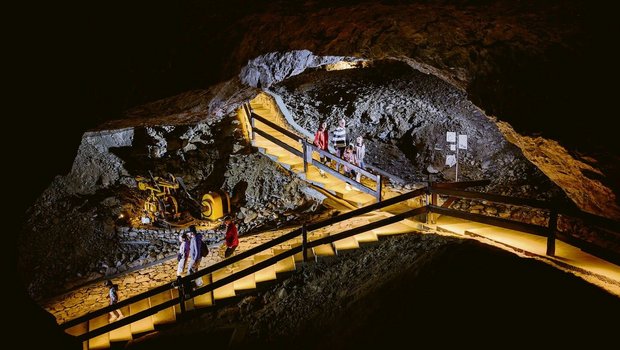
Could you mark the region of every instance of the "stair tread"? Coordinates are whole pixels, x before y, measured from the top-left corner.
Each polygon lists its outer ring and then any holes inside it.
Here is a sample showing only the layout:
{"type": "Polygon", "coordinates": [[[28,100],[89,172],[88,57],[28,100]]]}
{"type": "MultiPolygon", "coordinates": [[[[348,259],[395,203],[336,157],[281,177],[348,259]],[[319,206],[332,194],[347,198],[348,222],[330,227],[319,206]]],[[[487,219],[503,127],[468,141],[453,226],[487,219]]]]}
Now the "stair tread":
{"type": "MultiPolygon", "coordinates": [[[[162,324],[171,323],[176,321],[176,316],[175,312],[174,307],[170,307],[160,311],[152,316],[154,325],[162,324]]],[[[150,297],[151,306],[155,306],[172,299],[172,291],[168,290],[150,297]]]]}
{"type": "MultiPolygon", "coordinates": [[[[272,280],[276,280],[277,276],[276,275],[276,268],[275,264],[270,266],[269,266],[260,270],[255,273],[255,281],[258,283],[272,280]]],[[[273,254],[258,254],[254,256],[254,264],[258,263],[273,257],[273,254]]]]}
{"type": "MultiPolygon", "coordinates": [[[[291,272],[296,270],[295,260],[293,256],[292,256],[285,258],[278,261],[275,266],[276,272],[277,273],[284,273],[291,272]]],[[[287,249],[274,249],[273,252],[274,252],[274,256],[286,250],[287,249]]]]}
{"type": "MultiPolygon", "coordinates": [[[[130,325],[126,325],[116,329],[109,332],[109,336],[110,342],[119,342],[132,340],[132,336],[131,329],[130,325]]],[[[129,307],[125,307],[121,308],[121,312],[125,316],[129,314],[129,307]]]]}
{"type": "MultiPolygon", "coordinates": [[[[150,331],[154,330],[154,324],[153,326],[152,316],[148,316],[132,323],[131,324],[131,328],[132,334],[136,334],[150,331]]],[[[147,298],[133,303],[129,305],[130,311],[130,315],[134,315],[141,311],[148,309],[150,306],[150,299],[147,298]]]]}
{"type": "MultiPolygon", "coordinates": [[[[247,290],[256,288],[254,273],[251,274],[236,280],[234,283],[235,290],[247,290]]],[[[251,259],[245,259],[238,262],[233,265],[233,273],[236,273],[252,266],[253,266],[253,258],[251,259]]]]}
{"type": "Polygon", "coordinates": [[[337,251],[344,250],[357,249],[359,248],[359,244],[355,238],[353,237],[349,237],[333,242],[333,244],[337,251]]]}
{"type": "MultiPolygon", "coordinates": [[[[110,347],[109,333],[105,333],[96,337],[95,337],[88,340],[88,345],[89,349],[106,349],[110,347]]],[[[90,331],[97,329],[106,325],[109,323],[108,319],[109,315],[106,313],[90,320],[88,324],[89,330],[90,331]]]]}
{"type": "Polygon", "coordinates": [[[331,244],[331,243],[327,244],[323,244],[315,247],[313,247],[313,252],[315,256],[322,257],[331,256],[335,256],[336,254],[331,244]]]}
{"type": "Polygon", "coordinates": [[[88,332],[88,321],[86,321],[76,325],[65,330],[65,333],[75,336],[78,336],[84,334],[88,332]]]}
{"type": "MultiPolygon", "coordinates": [[[[216,289],[213,292],[213,296],[214,300],[224,299],[236,296],[234,285],[234,283],[230,283],[226,285],[216,289]]],[[[226,268],[222,268],[212,273],[212,281],[215,282],[224,278],[232,274],[232,269],[226,268]]]]}
{"type": "MultiPolygon", "coordinates": [[[[208,307],[213,305],[213,299],[212,292],[208,292],[203,294],[202,294],[193,298],[194,305],[197,309],[198,308],[208,307]]],[[[208,275],[202,276],[202,280],[203,286],[211,283],[211,276],[209,273],[208,275]]]]}
{"type": "Polygon", "coordinates": [[[353,236],[359,244],[360,243],[366,243],[375,242],[379,241],[377,236],[374,232],[370,231],[367,231],[353,236]]]}
{"type": "Polygon", "coordinates": [[[375,234],[380,235],[391,235],[415,232],[418,230],[408,225],[404,224],[400,222],[397,222],[392,224],[388,225],[372,230],[375,234]]]}

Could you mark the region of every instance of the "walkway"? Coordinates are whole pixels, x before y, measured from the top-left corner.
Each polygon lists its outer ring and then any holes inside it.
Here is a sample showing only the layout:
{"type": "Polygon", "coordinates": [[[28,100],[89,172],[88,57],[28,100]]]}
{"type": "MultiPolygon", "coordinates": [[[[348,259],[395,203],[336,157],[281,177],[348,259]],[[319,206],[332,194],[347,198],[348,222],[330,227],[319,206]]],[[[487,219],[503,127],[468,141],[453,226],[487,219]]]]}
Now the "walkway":
{"type": "Polygon", "coordinates": [[[546,256],[546,249],[547,241],[545,237],[535,235],[447,216],[440,216],[434,224],[424,224],[424,227],[441,232],[445,232],[477,239],[485,243],[497,246],[522,256],[541,259],[561,269],[572,273],[615,294],[620,297],[620,266],[614,264],[587,253],[562,241],[556,240],[556,252],[554,257],[546,256]]]}
{"type": "MultiPolygon", "coordinates": [[[[42,303],[43,307],[55,317],[58,323],[62,323],[108,305],[108,288],[103,286],[103,282],[87,285],[63,295],[49,299],[42,303]]],[[[119,296],[121,300],[175,280],[176,276],[177,262],[174,257],[156,265],[120,276],[111,280],[119,286],[119,296]]],[[[295,228],[282,229],[242,238],[236,252],[241,252],[271,240],[290,231],[295,228]]],[[[222,260],[223,254],[221,247],[210,247],[209,255],[202,259],[200,268],[204,268],[222,260]]]]}
{"type": "MultiPolygon", "coordinates": [[[[49,299],[42,303],[43,307],[54,316],[59,324],[75,318],[108,305],[108,288],[102,282],[90,284],[60,296],[49,299]]],[[[125,274],[111,280],[119,286],[119,296],[121,300],[175,280],[177,263],[175,257],[155,265],[138,271],[125,274]]],[[[354,249],[359,248],[360,244],[377,241],[379,235],[392,234],[415,231],[420,227],[416,226],[395,224],[335,242],[334,247],[339,250],[354,249]]],[[[309,237],[310,241],[327,235],[340,232],[378,220],[390,215],[386,213],[373,213],[355,218],[314,231],[309,237]]],[[[235,254],[242,252],[259,245],[272,240],[297,228],[298,227],[289,227],[284,229],[269,231],[246,237],[240,237],[240,243],[235,254]]],[[[204,268],[223,260],[223,245],[219,247],[210,247],[209,255],[201,261],[200,269],[204,268]]],[[[335,251],[324,248],[314,250],[317,256],[335,256],[335,251]]],[[[276,249],[288,249],[299,242],[280,244],[276,249]]],[[[311,252],[310,257],[315,255],[311,252]]]]}

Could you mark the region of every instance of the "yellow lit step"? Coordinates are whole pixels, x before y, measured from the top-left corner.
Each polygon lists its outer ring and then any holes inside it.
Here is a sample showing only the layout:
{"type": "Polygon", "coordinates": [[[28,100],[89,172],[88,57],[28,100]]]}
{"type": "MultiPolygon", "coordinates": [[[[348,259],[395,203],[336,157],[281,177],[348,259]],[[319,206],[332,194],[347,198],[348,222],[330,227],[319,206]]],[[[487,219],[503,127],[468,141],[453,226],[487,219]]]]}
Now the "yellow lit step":
{"type": "Polygon", "coordinates": [[[80,335],[84,334],[88,332],[88,321],[85,322],[81,323],[80,323],[76,325],[65,330],[65,333],[69,334],[76,337],[80,335]]]}
{"type": "Polygon", "coordinates": [[[336,254],[331,244],[331,243],[327,244],[323,244],[312,248],[313,250],[313,254],[317,257],[331,257],[336,255],[336,254]]]}
{"type": "MultiPolygon", "coordinates": [[[[175,312],[174,307],[170,307],[160,311],[152,316],[154,325],[165,324],[172,323],[176,321],[176,316],[175,312]]],[[[172,294],[171,290],[168,290],[151,297],[150,299],[151,306],[155,306],[168,301],[172,299],[172,294]]]]}
{"type": "MultiPolygon", "coordinates": [[[[264,282],[272,280],[276,280],[276,270],[275,265],[269,266],[260,270],[254,274],[256,283],[264,282]]],[[[260,263],[274,256],[270,254],[258,254],[254,256],[254,264],[260,263]]]]}
{"type": "MultiPolygon", "coordinates": [[[[131,323],[131,328],[132,334],[137,334],[146,332],[154,330],[154,324],[153,326],[152,316],[148,316],[135,322],[131,323]]],[[[136,302],[130,305],[130,315],[134,315],[146,309],[150,308],[150,299],[145,299],[136,302]]]]}
{"type": "Polygon", "coordinates": [[[464,222],[466,223],[452,224],[445,224],[437,225],[437,230],[440,231],[448,232],[452,233],[463,234],[467,231],[478,228],[487,227],[489,226],[474,222],[464,222]]]}
{"type": "MultiPolygon", "coordinates": [[[[235,290],[244,290],[255,289],[256,285],[254,275],[253,273],[234,281],[234,286],[235,290]]],[[[249,258],[240,261],[234,264],[233,265],[233,273],[239,272],[253,266],[253,258],[249,258]]]]}
{"type": "MultiPolygon", "coordinates": [[[[88,345],[89,349],[94,349],[92,350],[101,349],[108,349],[110,346],[109,333],[105,333],[96,337],[95,337],[88,340],[88,345]]],[[[93,319],[89,320],[89,331],[95,330],[108,324],[109,313],[107,313],[97,317],[93,319]]]]}
{"type": "MultiPolygon", "coordinates": [[[[110,342],[120,342],[132,340],[132,336],[131,329],[130,325],[126,325],[116,329],[109,332],[109,338],[110,342]]],[[[128,306],[121,308],[122,314],[126,317],[130,313],[128,306]]]]}
{"type": "MultiPolygon", "coordinates": [[[[292,272],[296,270],[295,260],[293,256],[290,256],[285,258],[278,261],[275,266],[276,273],[285,273],[292,272]]],[[[274,249],[273,251],[275,256],[287,250],[285,249],[274,249]]]]}
{"type": "Polygon", "coordinates": [[[360,234],[353,236],[358,243],[370,243],[379,241],[377,236],[374,232],[370,231],[367,231],[360,234]]]}
{"type": "MultiPolygon", "coordinates": [[[[201,308],[208,307],[213,305],[213,299],[212,292],[209,292],[202,294],[193,298],[195,308],[201,308]]],[[[205,286],[211,283],[211,274],[200,277],[202,278],[203,285],[201,286],[205,286]]]]}
{"type": "Polygon", "coordinates": [[[336,250],[337,251],[341,251],[355,249],[359,248],[359,244],[355,238],[353,237],[348,237],[343,239],[333,242],[333,245],[336,250]]]}
{"type": "MultiPolygon", "coordinates": [[[[235,295],[234,283],[230,283],[226,285],[216,289],[213,292],[213,296],[214,300],[219,300],[234,297],[235,295]]],[[[227,267],[225,267],[216,271],[212,273],[212,281],[215,282],[224,278],[231,275],[232,271],[227,267]]]]}
{"type": "Polygon", "coordinates": [[[417,230],[408,225],[398,222],[388,225],[372,230],[377,236],[386,235],[394,235],[415,232],[417,232],[417,230]]]}

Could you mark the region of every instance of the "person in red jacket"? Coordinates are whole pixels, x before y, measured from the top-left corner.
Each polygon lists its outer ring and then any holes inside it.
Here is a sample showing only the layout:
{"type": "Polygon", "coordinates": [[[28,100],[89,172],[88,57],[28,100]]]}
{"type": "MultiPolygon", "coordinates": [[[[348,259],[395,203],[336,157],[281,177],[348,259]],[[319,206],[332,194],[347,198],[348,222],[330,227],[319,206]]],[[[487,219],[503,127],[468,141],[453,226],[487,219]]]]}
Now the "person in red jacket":
{"type": "Polygon", "coordinates": [[[233,221],[231,216],[225,216],[224,222],[226,226],[225,243],[227,248],[226,249],[224,257],[227,258],[232,255],[239,243],[238,236],[238,231],[233,221]]]}
{"type": "MultiPolygon", "coordinates": [[[[313,144],[318,148],[325,151],[328,151],[328,142],[329,134],[327,128],[327,122],[324,120],[320,122],[319,127],[314,136],[314,139],[313,144]]],[[[322,156],[320,161],[324,162],[324,158],[322,156]]]]}
{"type": "MultiPolygon", "coordinates": [[[[329,133],[327,129],[327,122],[323,119],[319,124],[319,128],[314,135],[314,139],[313,144],[318,148],[327,152],[328,152],[328,145],[329,133]]],[[[321,155],[320,161],[325,164],[328,158],[321,155]]],[[[321,176],[325,176],[323,170],[319,169],[321,176]]]]}

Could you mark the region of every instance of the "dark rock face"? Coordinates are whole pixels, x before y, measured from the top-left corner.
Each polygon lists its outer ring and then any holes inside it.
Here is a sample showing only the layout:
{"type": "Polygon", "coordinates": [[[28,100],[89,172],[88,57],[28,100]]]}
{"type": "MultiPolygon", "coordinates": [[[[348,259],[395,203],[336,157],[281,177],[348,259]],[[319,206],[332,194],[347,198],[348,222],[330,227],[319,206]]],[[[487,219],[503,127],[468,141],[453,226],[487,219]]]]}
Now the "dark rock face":
{"type": "MultiPolygon", "coordinates": [[[[231,194],[234,213],[242,220],[238,226],[241,235],[262,225],[278,225],[315,211],[320,206],[311,196],[304,193],[305,183],[289,175],[270,160],[251,152],[234,116],[218,119],[210,119],[197,124],[148,126],[85,133],[71,171],[67,176],[58,176],[30,208],[19,242],[19,270],[30,294],[37,297],[55,295],[77,284],[115,274],[171,256],[176,250],[178,231],[162,230],[132,231],[128,226],[137,226],[147,192],[136,189],[135,176],[166,176],[170,174],[182,178],[191,196],[195,199],[208,192],[222,189],[231,194]],[[127,245],[131,232],[141,244],[127,245]]],[[[180,192],[176,197],[182,210],[200,219],[200,207],[180,192]]]]}
{"type": "Polygon", "coordinates": [[[446,155],[456,153],[450,150],[446,138],[446,131],[455,131],[468,136],[468,149],[460,152],[459,159],[460,173],[459,180],[491,179],[493,184],[486,190],[503,194],[544,199],[564,197],[560,190],[526,159],[518,148],[506,141],[494,122],[468,100],[466,94],[434,76],[422,73],[399,61],[379,61],[366,68],[331,71],[317,70],[288,79],[272,88],[281,95],[298,123],[307,130],[315,131],[320,120],[325,118],[331,131],[335,128],[340,118],[346,119],[349,139],[352,143],[357,136],[363,136],[367,144],[366,162],[408,181],[426,181],[429,165],[441,172],[433,178],[442,181],[454,181],[456,169],[445,165],[446,155]]]}
{"type": "Polygon", "coordinates": [[[314,68],[343,61],[348,62],[352,62],[357,59],[351,57],[331,56],[316,56],[311,52],[307,50],[297,50],[286,52],[274,52],[263,55],[251,60],[244,66],[239,75],[243,84],[255,87],[268,87],[275,83],[282,81],[292,76],[298,75],[307,69],[314,68]]]}

